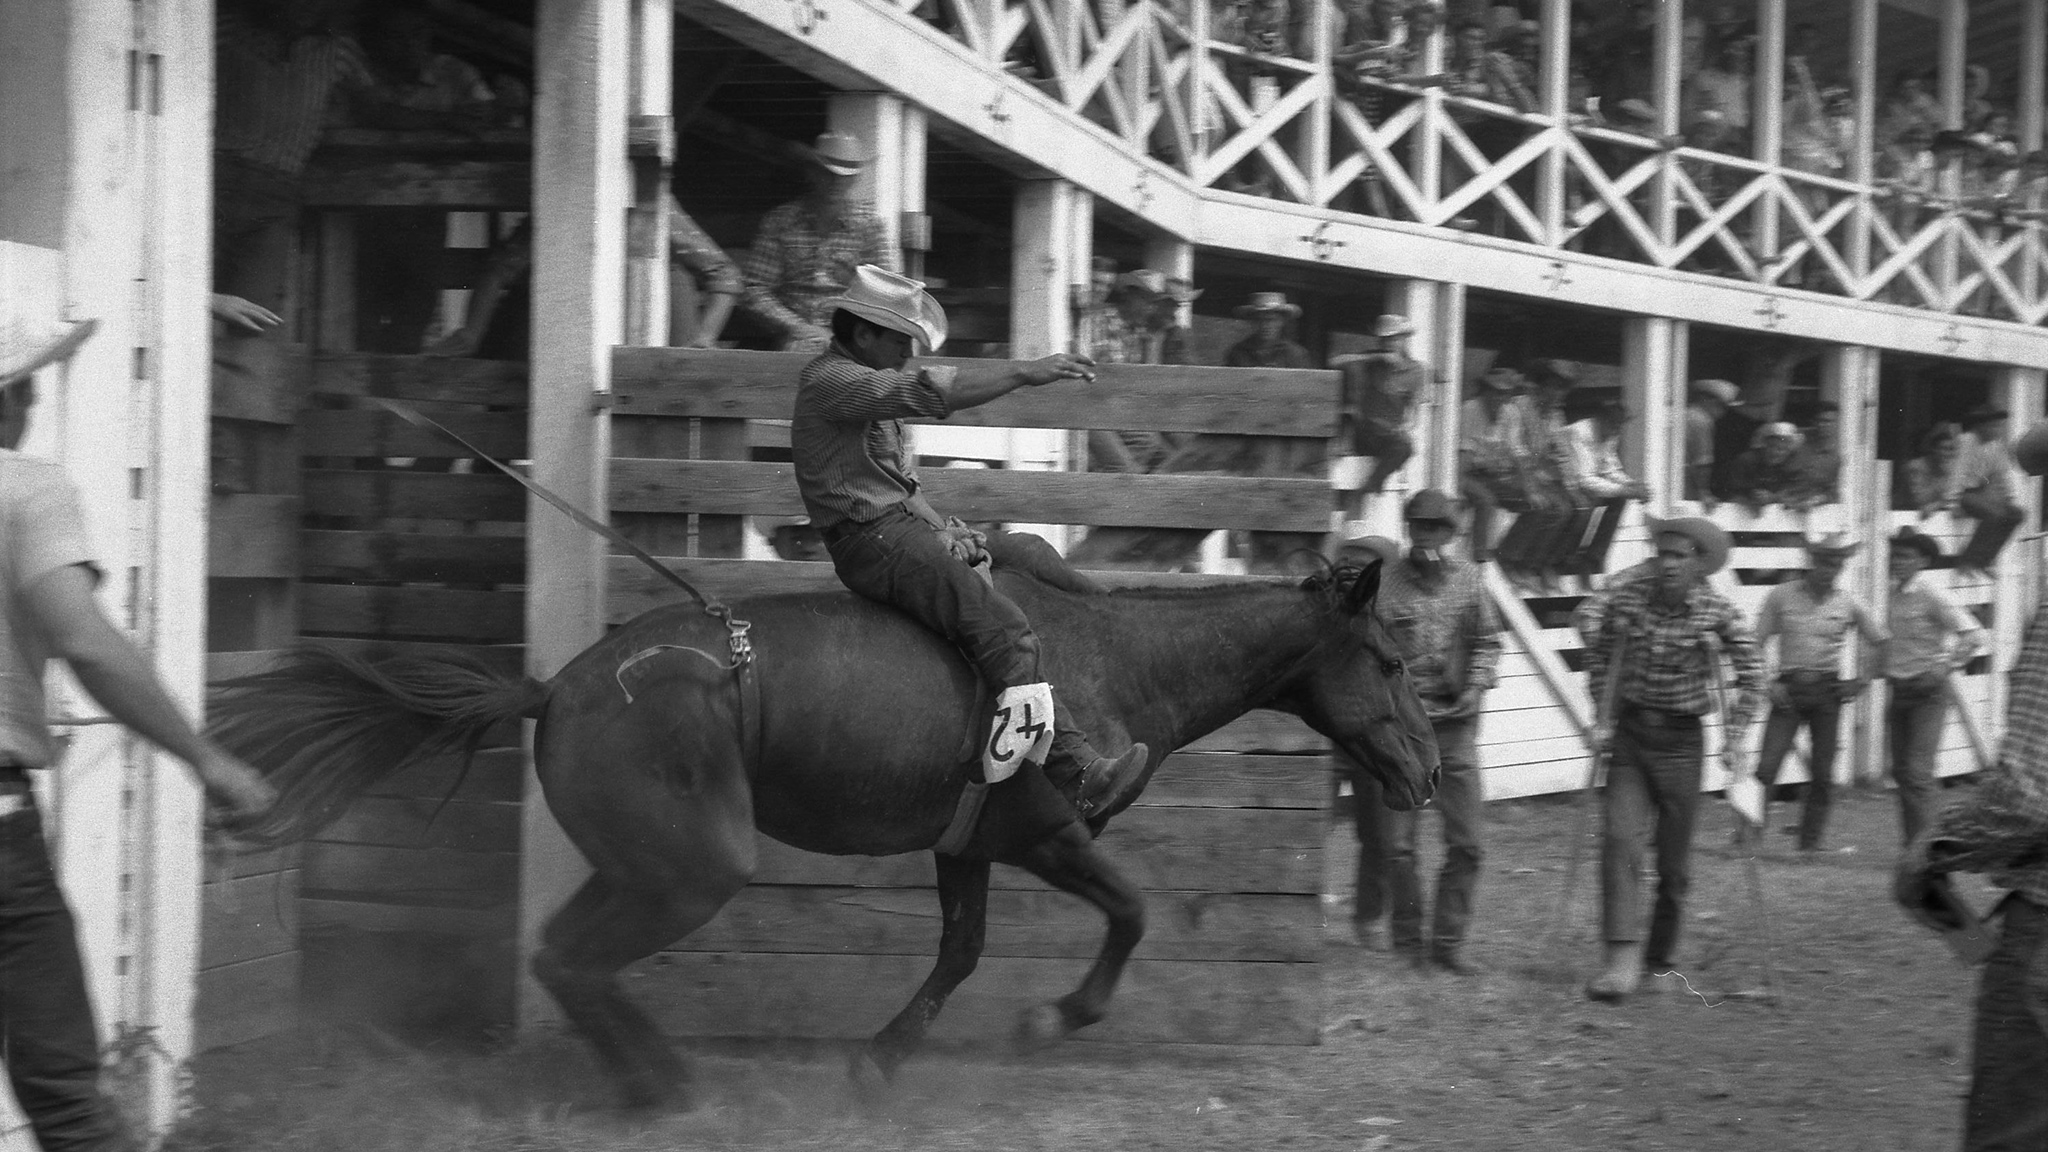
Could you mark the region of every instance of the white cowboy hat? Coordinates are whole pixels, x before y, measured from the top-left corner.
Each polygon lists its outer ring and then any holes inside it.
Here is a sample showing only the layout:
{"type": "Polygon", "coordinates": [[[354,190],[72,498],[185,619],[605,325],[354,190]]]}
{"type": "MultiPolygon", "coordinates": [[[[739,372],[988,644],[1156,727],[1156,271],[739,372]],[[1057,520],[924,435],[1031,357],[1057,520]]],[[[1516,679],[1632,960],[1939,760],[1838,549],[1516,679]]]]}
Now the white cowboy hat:
{"type": "Polygon", "coordinates": [[[862,142],[850,134],[828,130],[818,137],[811,151],[812,159],[819,165],[835,175],[846,176],[856,175],[863,170],[871,158],[862,142]]]}
{"type": "Polygon", "coordinates": [[[1717,400],[1724,405],[1733,406],[1739,397],[1739,389],[1730,381],[1712,378],[1694,380],[1690,386],[1690,391],[1696,394],[1704,395],[1717,400]]]}
{"type": "Polygon", "coordinates": [[[96,329],[98,321],[68,322],[35,322],[15,319],[0,323],[0,386],[11,384],[50,364],[68,359],[96,329]]]}
{"type": "Polygon", "coordinates": [[[1282,314],[1289,317],[1298,317],[1302,311],[1299,306],[1287,301],[1284,293],[1275,291],[1253,292],[1246,303],[1235,308],[1235,314],[1240,317],[1246,317],[1274,313],[1282,314]]]}
{"type": "Polygon", "coordinates": [[[944,310],[930,294],[924,291],[925,284],[874,265],[861,265],[841,295],[827,299],[824,304],[827,309],[843,309],[884,328],[921,340],[927,353],[939,351],[947,339],[948,325],[944,310]]]}

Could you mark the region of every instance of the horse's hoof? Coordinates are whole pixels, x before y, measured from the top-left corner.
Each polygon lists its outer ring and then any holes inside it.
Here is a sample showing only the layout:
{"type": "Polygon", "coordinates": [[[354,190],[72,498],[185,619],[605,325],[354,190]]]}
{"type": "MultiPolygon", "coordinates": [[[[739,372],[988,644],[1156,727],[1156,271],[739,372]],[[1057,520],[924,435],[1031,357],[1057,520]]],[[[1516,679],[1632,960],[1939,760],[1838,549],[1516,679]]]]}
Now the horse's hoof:
{"type": "Polygon", "coordinates": [[[1064,1039],[1068,1031],[1063,1013],[1057,1005],[1048,1003],[1032,1007],[1020,1014],[1015,1034],[1016,1046],[1020,1052],[1030,1052],[1047,1047],[1064,1039]]]}

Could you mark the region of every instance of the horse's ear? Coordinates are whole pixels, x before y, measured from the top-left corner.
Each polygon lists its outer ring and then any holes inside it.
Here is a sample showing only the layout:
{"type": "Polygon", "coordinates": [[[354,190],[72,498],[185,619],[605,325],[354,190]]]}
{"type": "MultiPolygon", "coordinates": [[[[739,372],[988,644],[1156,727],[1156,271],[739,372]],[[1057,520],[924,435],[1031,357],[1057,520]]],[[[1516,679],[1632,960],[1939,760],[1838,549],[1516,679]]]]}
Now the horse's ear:
{"type": "Polygon", "coordinates": [[[1347,612],[1354,615],[1366,609],[1375,599],[1380,586],[1383,561],[1376,558],[1369,561],[1353,582],[1345,597],[1345,607],[1347,612]]]}

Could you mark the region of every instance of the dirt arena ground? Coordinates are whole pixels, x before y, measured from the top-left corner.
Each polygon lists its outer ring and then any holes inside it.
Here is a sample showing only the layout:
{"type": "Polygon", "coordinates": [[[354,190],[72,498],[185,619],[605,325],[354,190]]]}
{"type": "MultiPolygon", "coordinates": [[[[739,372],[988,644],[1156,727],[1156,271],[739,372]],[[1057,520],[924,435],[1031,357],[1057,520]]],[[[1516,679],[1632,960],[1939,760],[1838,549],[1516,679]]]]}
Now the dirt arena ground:
{"type": "MultiPolygon", "coordinates": [[[[1760,866],[1775,945],[1776,1004],[1764,997],[1766,947],[1741,860],[1726,847],[1731,817],[1714,801],[1702,819],[1694,905],[1682,972],[1621,1007],[1588,1003],[1578,989],[1596,954],[1590,836],[1568,934],[1550,943],[1574,821],[1572,807],[1557,800],[1494,804],[1472,955],[1486,970],[1475,980],[1411,972],[1386,954],[1362,952],[1329,933],[1325,1043],[1308,1049],[1123,1046],[1080,1042],[1014,1059],[996,1045],[931,1053],[909,1065],[888,1101],[862,1105],[846,1089],[839,1050],[728,1048],[696,1053],[697,1111],[635,1124],[609,1115],[588,1054],[561,1036],[536,1036],[486,1055],[406,1050],[336,1027],[210,1054],[196,1062],[194,1114],[167,1146],[179,1152],[285,1148],[307,1152],[618,1152],[678,1148],[886,1150],[891,1149],[1289,1149],[1760,1152],[1937,1150],[1955,1147],[1967,1074],[1968,1021],[1975,974],[1894,909],[1886,895],[1897,817],[1888,795],[1853,791],[1840,800],[1831,851],[1813,862],[1794,860],[1789,837],[1773,832],[1760,866]]],[[[1331,835],[1330,873],[1349,876],[1348,834],[1331,835]]],[[[1338,925],[1348,917],[1343,903],[1327,902],[1338,925]]]]}

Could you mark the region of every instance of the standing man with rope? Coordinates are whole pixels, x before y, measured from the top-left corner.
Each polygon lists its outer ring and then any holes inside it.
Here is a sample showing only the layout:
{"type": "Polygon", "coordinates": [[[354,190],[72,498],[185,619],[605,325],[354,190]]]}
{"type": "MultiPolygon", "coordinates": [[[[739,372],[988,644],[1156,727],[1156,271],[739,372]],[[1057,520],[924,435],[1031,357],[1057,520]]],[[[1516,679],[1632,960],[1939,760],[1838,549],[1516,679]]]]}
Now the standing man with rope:
{"type": "MultiPolygon", "coordinates": [[[[2010,673],[2007,727],[1995,766],[1980,774],[1971,796],[1947,809],[1905,851],[1895,871],[1894,895],[1916,920],[1935,931],[1952,932],[1968,927],[1950,888],[1950,872],[1980,872],[2009,892],[1997,907],[1998,940],[1981,977],[1975,1013],[1971,1085],[1965,1109],[1963,1152],[2048,1149],[2048,974],[2048,602],[2041,603],[2026,631],[2021,651],[2010,673]]],[[[2048,421],[2035,425],[2016,445],[2015,460],[2030,476],[2048,473],[2048,421]]]]}
{"type": "Polygon", "coordinates": [[[1644,971],[1668,971],[1677,944],[1690,877],[1690,854],[1703,770],[1702,718],[1711,710],[1721,672],[1710,637],[1726,650],[1737,680],[1738,699],[1725,719],[1731,742],[1746,728],[1764,693],[1757,647],[1738,609],[1705,581],[1727,561],[1731,540],[1719,526],[1699,517],[1650,522],[1656,549],[1655,576],[1614,585],[1584,602],[1576,622],[1586,645],[1586,667],[1593,699],[1608,698],[1609,677],[1616,677],[1613,717],[1603,719],[1595,733],[1596,744],[1609,748],[1609,774],[1604,794],[1601,880],[1604,966],[1585,986],[1589,998],[1616,1003],[1634,992],[1644,971]],[[1657,895],[1645,943],[1640,876],[1647,841],[1654,830],[1658,879],[1657,895]]]}
{"type": "MultiPolygon", "coordinates": [[[[935,351],[946,339],[946,315],[920,283],[872,265],[862,265],[843,295],[827,300],[833,343],[801,371],[790,436],[796,479],[811,522],[820,529],[841,582],[863,597],[896,607],[957,645],[990,687],[1001,691],[996,714],[1024,716],[1027,699],[1053,720],[1049,751],[1029,756],[1084,820],[1111,807],[1144,773],[1148,747],[1136,742],[1115,757],[1100,755],[1074,722],[1071,709],[1041,680],[1039,639],[1019,606],[995,587],[985,568],[989,562],[1022,569],[1070,592],[1100,592],[1098,584],[1072,569],[1043,539],[1026,534],[976,531],[935,511],[923,494],[905,419],[935,419],[989,402],[1019,388],[1094,378],[1091,358],[1062,352],[1027,364],[961,371],[942,365],[905,370],[918,345],[935,351]]],[[[975,816],[965,806],[940,848],[965,840],[975,816]]]]}
{"type": "Polygon", "coordinates": [[[52,658],[64,661],[88,693],[117,721],[189,764],[223,823],[252,824],[273,806],[276,793],[256,770],[196,733],[160,681],[149,659],[109,621],[94,594],[100,574],[87,539],[76,490],[57,464],[16,453],[35,401],[35,371],[66,359],[93,330],[90,323],[45,330],[0,326],[0,1062],[44,1152],[113,1152],[135,1146],[99,1085],[100,1049],[71,910],[53,872],[30,774],[57,767],[44,696],[45,667],[52,658]]]}

